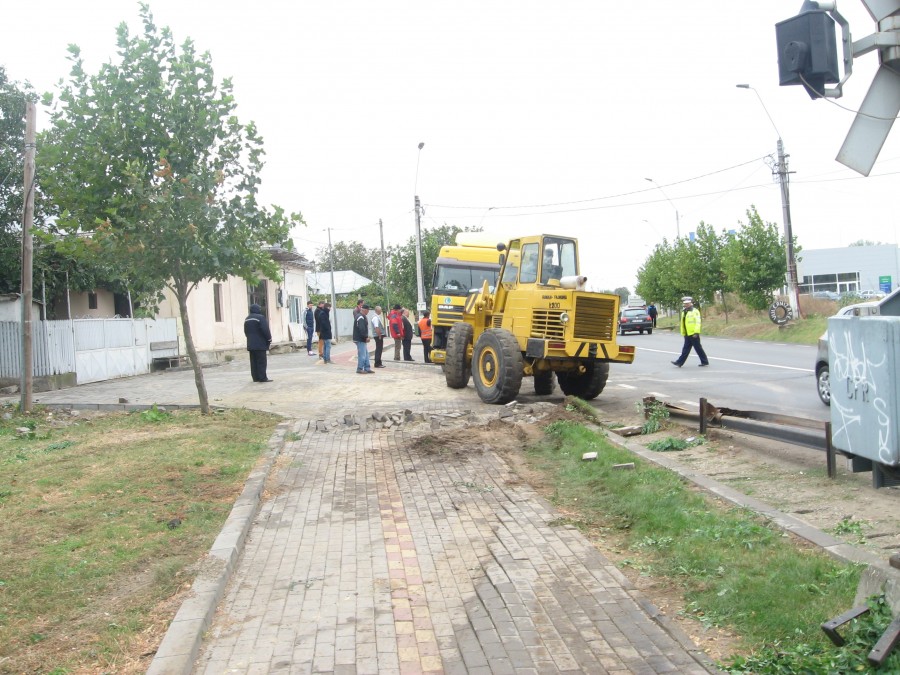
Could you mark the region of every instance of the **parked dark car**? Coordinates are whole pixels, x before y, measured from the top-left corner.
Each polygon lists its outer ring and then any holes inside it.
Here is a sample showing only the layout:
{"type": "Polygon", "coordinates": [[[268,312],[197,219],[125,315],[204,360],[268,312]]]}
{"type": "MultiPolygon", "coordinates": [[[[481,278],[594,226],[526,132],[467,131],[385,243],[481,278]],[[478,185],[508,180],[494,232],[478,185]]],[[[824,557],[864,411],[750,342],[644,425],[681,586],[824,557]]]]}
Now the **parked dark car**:
{"type": "Polygon", "coordinates": [[[645,308],[626,308],[620,313],[619,324],[619,333],[624,335],[627,332],[632,332],[639,331],[642,335],[645,331],[649,334],[652,334],[652,320],[645,308]]]}

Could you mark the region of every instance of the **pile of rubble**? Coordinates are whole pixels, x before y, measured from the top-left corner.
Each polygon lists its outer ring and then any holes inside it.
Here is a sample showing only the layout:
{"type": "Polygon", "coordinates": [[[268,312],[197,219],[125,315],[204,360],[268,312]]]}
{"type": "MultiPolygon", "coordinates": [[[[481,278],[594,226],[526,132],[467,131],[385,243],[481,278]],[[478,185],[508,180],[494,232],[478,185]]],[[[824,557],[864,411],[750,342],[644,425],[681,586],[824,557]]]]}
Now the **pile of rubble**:
{"type": "Polygon", "coordinates": [[[363,431],[376,430],[395,430],[428,424],[432,431],[461,422],[471,424],[485,424],[498,419],[505,423],[512,424],[522,423],[529,424],[534,423],[557,408],[556,404],[546,403],[520,404],[514,401],[486,413],[476,413],[470,410],[441,413],[414,412],[408,408],[398,412],[387,412],[377,411],[370,414],[346,414],[341,418],[334,420],[318,420],[314,423],[316,431],[324,433],[351,430],[363,431]]]}

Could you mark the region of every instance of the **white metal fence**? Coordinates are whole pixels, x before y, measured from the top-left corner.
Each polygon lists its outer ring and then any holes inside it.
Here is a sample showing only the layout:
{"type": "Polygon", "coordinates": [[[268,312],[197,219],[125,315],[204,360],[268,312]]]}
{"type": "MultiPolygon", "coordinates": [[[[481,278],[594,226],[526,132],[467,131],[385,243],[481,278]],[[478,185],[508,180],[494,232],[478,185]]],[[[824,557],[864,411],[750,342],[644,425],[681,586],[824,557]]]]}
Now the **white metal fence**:
{"type": "MultiPolygon", "coordinates": [[[[177,321],[173,318],[163,319],[86,319],[33,322],[32,327],[33,374],[36,378],[75,372],[77,384],[136,375],[149,372],[153,357],[158,354],[151,353],[150,343],[178,342],[177,321]]],[[[17,322],[0,322],[0,378],[20,378],[22,354],[21,324],[17,322]]]]}

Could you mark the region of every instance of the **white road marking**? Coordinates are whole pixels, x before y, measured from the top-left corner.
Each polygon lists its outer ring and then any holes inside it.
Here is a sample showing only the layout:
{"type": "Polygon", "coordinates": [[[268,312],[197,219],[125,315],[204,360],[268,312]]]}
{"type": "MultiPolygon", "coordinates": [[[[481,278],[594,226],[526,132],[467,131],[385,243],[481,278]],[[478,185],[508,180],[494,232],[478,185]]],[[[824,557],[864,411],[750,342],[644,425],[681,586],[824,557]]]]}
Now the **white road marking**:
{"type": "Polygon", "coordinates": [[[619,387],[627,389],[631,389],[633,390],[638,388],[635,386],[624,384],[618,384],[619,387]]]}
{"type": "Polygon", "coordinates": [[[670,395],[664,393],[651,391],[649,394],[658,397],[666,398],[670,395]]]}
{"type": "MultiPolygon", "coordinates": [[[[735,363],[739,364],[757,366],[795,371],[809,373],[814,373],[813,369],[778,365],[766,363],[755,362],[717,357],[710,357],[710,362],[714,361],[735,363]]],[[[674,351],[650,349],[651,348],[641,347],[641,351],[645,351],[666,354],[680,354],[680,352],[674,351]]]]}

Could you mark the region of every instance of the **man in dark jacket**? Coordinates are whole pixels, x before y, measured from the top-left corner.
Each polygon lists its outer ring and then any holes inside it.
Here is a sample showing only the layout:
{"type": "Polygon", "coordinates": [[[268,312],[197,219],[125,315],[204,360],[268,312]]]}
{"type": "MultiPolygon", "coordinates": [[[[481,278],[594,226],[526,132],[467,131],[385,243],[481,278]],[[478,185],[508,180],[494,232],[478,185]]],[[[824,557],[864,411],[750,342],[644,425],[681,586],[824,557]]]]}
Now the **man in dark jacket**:
{"type": "Polygon", "coordinates": [[[322,349],[323,358],[317,361],[316,365],[332,364],[331,355],[331,343],[333,336],[330,316],[331,304],[326,302],[318,315],[318,322],[320,343],[324,345],[322,349]]]}
{"type": "Polygon", "coordinates": [[[305,328],[307,335],[307,351],[309,356],[313,356],[315,355],[312,349],[312,340],[315,329],[315,324],[314,305],[312,301],[308,301],[306,310],[305,310],[303,315],[305,328]]]}
{"type": "Polygon", "coordinates": [[[357,347],[358,355],[357,374],[372,374],[375,372],[371,369],[368,351],[369,334],[368,333],[368,321],[367,317],[370,307],[366,304],[362,304],[354,322],[352,338],[357,347]]]}
{"type": "Polygon", "coordinates": [[[315,330],[318,337],[318,357],[324,360],[324,343],[321,337],[321,314],[324,309],[325,302],[324,300],[320,300],[314,312],[315,330]]]}
{"type": "Polygon", "coordinates": [[[414,360],[411,355],[411,346],[413,335],[413,327],[409,317],[409,309],[404,308],[401,315],[402,319],[403,331],[402,337],[403,357],[404,361],[412,361],[414,360]]]}
{"type": "Polygon", "coordinates": [[[244,332],[247,339],[247,349],[249,353],[251,375],[254,382],[272,382],[267,376],[267,352],[272,342],[272,338],[267,318],[262,314],[261,307],[257,304],[252,304],[250,308],[250,313],[244,321],[244,332]]]}

